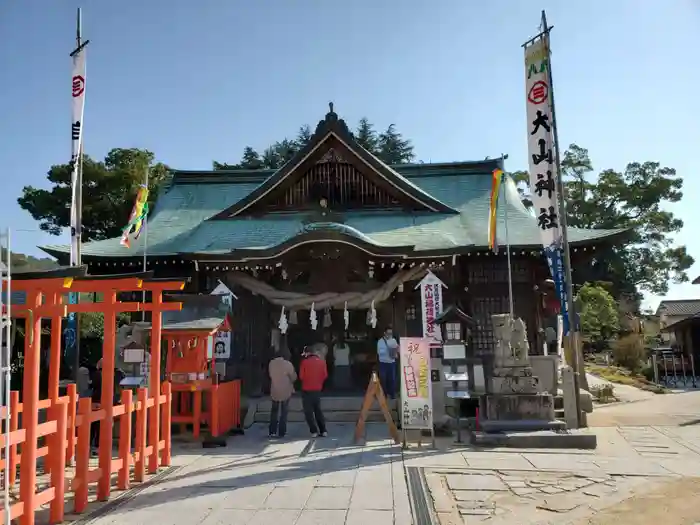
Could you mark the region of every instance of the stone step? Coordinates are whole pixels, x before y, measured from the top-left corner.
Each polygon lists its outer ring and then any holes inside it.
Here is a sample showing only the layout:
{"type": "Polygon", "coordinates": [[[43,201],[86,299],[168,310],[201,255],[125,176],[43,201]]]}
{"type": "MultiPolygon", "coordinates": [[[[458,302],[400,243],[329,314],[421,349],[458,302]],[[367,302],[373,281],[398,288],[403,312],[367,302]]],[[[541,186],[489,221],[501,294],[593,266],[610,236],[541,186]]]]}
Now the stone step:
{"type": "MultiPolygon", "coordinates": [[[[324,416],[328,422],[357,422],[359,415],[359,411],[324,411],[324,416]]],[[[379,411],[369,411],[366,421],[371,422],[380,422],[384,421],[384,415],[379,411]]],[[[305,421],[303,412],[295,411],[288,413],[288,422],[301,422],[305,421]]],[[[269,411],[267,412],[256,412],[254,421],[260,423],[269,423],[270,415],[269,411]]],[[[395,420],[397,415],[394,411],[392,414],[395,420]]]]}
{"type": "MultiPolygon", "coordinates": [[[[324,412],[339,411],[360,411],[364,399],[360,396],[350,396],[336,397],[328,396],[321,398],[321,407],[324,412]]],[[[289,407],[289,412],[302,412],[302,397],[294,395],[290,400],[289,407]]],[[[256,412],[269,412],[271,408],[271,400],[268,398],[257,401],[256,412]]],[[[388,400],[389,408],[396,409],[396,400],[388,400]]],[[[378,403],[375,401],[372,408],[378,410],[378,403]]]]}
{"type": "Polygon", "coordinates": [[[474,432],[471,436],[471,443],[476,446],[491,447],[507,447],[524,449],[550,448],[559,449],[579,449],[592,450],[597,447],[597,436],[593,434],[586,434],[557,431],[538,431],[534,432],[503,432],[492,434],[481,432],[474,432]]]}

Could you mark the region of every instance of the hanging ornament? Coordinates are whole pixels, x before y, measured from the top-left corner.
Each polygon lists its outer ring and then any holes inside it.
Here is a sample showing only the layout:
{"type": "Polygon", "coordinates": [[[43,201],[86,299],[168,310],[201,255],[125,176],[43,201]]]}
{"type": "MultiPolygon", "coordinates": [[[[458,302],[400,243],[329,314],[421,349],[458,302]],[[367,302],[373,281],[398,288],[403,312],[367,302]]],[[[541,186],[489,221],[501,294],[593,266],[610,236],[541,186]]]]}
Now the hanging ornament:
{"type": "Polygon", "coordinates": [[[310,313],[310,323],[312,330],[316,330],[318,325],[317,315],[316,314],[315,307],[315,303],[312,303],[310,313]]]}
{"type": "Polygon", "coordinates": [[[344,310],[343,314],[344,318],[344,327],[346,331],[348,330],[349,326],[349,312],[347,308],[347,300],[344,305],[344,310]]]}
{"type": "Polygon", "coordinates": [[[373,300],[371,304],[370,311],[370,324],[372,328],[376,328],[377,322],[377,314],[376,312],[374,300],[373,300]]]}
{"type": "Polygon", "coordinates": [[[298,324],[297,313],[297,311],[295,310],[291,310],[289,316],[289,321],[288,321],[290,325],[294,325],[298,324]]]}
{"type": "Polygon", "coordinates": [[[326,327],[330,327],[332,324],[331,310],[332,309],[328,308],[325,311],[324,319],[323,322],[323,326],[326,327]]]}
{"type": "Polygon", "coordinates": [[[282,271],[282,279],[285,281],[287,281],[288,277],[288,273],[287,273],[286,269],[283,268],[282,271]]]}
{"type": "Polygon", "coordinates": [[[282,308],[278,326],[282,335],[287,334],[288,324],[287,317],[285,314],[285,308],[283,305],[282,308]]]}

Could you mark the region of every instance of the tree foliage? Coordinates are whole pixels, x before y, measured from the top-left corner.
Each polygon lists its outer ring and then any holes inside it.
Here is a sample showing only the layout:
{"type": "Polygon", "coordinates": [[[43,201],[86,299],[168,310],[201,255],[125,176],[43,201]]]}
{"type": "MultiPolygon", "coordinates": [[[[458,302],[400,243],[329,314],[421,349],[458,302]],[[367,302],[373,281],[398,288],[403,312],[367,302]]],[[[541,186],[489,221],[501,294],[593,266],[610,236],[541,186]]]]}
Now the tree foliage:
{"type": "Polygon", "coordinates": [[[587,283],[579,289],[576,300],[577,310],[579,314],[582,333],[594,344],[608,340],[618,333],[620,327],[619,310],[613,297],[605,287],[596,283],[587,283]]]}
{"type": "MultiPolygon", "coordinates": [[[[10,261],[11,265],[11,271],[14,272],[18,271],[23,272],[49,270],[58,267],[57,263],[54,259],[48,258],[38,258],[20,253],[15,252],[11,252],[11,257],[10,261]]],[[[6,249],[2,248],[2,260],[5,261],[6,257],[6,249]]]]}
{"type": "MultiPolygon", "coordinates": [[[[213,170],[258,169],[278,169],[291,159],[296,153],[310,142],[313,134],[309,125],[300,126],[295,139],[286,138],[276,142],[264,149],[262,154],[258,153],[252,146],[245,146],[240,162],[234,164],[224,163],[213,161],[213,170]]],[[[391,124],[384,132],[378,133],[374,127],[367,118],[361,118],[354,134],[355,138],[361,146],[387,164],[392,165],[409,163],[414,159],[413,146],[410,140],[406,139],[397,130],[395,124],[391,124]]]]}
{"type": "MultiPolygon", "coordinates": [[[[630,235],[626,245],[606,248],[598,253],[590,268],[574,277],[579,283],[594,280],[604,280],[614,283],[613,294],[617,297],[626,293],[639,298],[641,291],[663,296],[668,290],[669,282],[679,283],[688,281],[687,271],[694,263],[685,246],[674,245],[673,236],[683,228],[683,221],[665,208],[667,204],[679,202],[682,198],[683,179],[677,174],[675,169],[661,166],[658,162],[630,162],[623,171],[607,169],[595,176],[588,149],[572,144],[562,157],[562,169],[567,207],[567,219],[570,226],[585,228],[629,229],[630,235]]],[[[531,205],[528,187],[529,178],[527,172],[519,171],[511,174],[518,186],[525,205],[531,205]]]]}
{"type": "MultiPolygon", "coordinates": [[[[128,221],[138,187],[144,183],[147,171],[149,180],[149,204],[155,202],[160,185],[167,177],[168,169],[164,164],[155,162],[153,152],[134,148],[127,149],[115,148],[108,153],[103,161],[97,161],[86,155],[83,160],[82,237],[83,242],[118,237],[128,221]]],[[[64,228],[70,227],[70,211],[72,163],[52,166],[47,175],[51,190],[26,186],[18,200],[20,207],[30,213],[34,219],[40,221],[40,229],[54,235],[59,235],[64,228]]]]}

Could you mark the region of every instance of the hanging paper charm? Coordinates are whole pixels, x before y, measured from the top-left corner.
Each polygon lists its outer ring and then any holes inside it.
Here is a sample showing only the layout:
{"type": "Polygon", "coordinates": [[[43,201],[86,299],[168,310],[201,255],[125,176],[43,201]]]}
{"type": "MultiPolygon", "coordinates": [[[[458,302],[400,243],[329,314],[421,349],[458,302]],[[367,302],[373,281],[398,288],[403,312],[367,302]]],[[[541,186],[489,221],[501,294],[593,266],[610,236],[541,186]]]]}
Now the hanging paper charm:
{"type": "Polygon", "coordinates": [[[324,319],[323,324],[324,327],[330,327],[332,323],[331,309],[327,308],[325,311],[324,319]]]}
{"type": "Polygon", "coordinates": [[[344,310],[343,314],[344,318],[344,326],[346,331],[348,330],[349,326],[349,312],[347,308],[347,300],[344,305],[344,310]]]}
{"type": "Polygon", "coordinates": [[[377,315],[374,301],[372,301],[370,311],[370,324],[372,328],[376,328],[377,322],[377,315]]]}
{"type": "Polygon", "coordinates": [[[310,313],[310,322],[312,330],[316,330],[317,328],[318,322],[316,313],[315,308],[315,303],[312,303],[310,313]]]}
{"type": "Polygon", "coordinates": [[[285,308],[286,307],[282,306],[281,314],[279,320],[278,327],[280,330],[281,334],[286,334],[289,326],[285,312],[285,308]]]}
{"type": "Polygon", "coordinates": [[[289,323],[290,325],[294,325],[298,324],[297,313],[297,311],[295,310],[291,310],[289,316],[289,323]]]}
{"type": "Polygon", "coordinates": [[[135,233],[135,239],[138,239],[149,210],[147,201],[148,197],[148,188],[143,184],[138,191],[136,199],[130,215],[128,224],[123,231],[120,244],[130,249],[130,243],[129,236],[132,232],[135,233]]]}

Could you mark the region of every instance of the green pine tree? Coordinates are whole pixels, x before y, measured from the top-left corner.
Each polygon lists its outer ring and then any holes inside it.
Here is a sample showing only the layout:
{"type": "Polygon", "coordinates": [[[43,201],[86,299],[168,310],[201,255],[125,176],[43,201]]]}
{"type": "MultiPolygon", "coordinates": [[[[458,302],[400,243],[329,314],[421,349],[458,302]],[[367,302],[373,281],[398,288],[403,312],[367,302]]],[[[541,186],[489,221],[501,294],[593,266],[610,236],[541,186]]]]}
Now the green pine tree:
{"type": "Polygon", "coordinates": [[[410,140],[404,138],[396,129],[395,125],[391,124],[384,132],[379,135],[378,142],[378,149],[377,156],[384,162],[389,165],[404,164],[408,163],[414,158],[413,147],[410,140]]]}
{"type": "Polygon", "coordinates": [[[297,149],[301,149],[309,143],[311,139],[313,134],[311,129],[308,124],[300,127],[296,137],[295,142],[299,148],[297,149]]]}
{"type": "Polygon", "coordinates": [[[271,169],[278,169],[283,163],[278,151],[275,147],[275,144],[265,149],[263,153],[262,158],[264,168],[271,169]]]}
{"type": "Polygon", "coordinates": [[[366,117],[362,117],[359,122],[355,134],[355,138],[358,144],[359,144],[369,152],[374,154],[378,153],[378,146],[379,138],[376,131],[373,126],[366,117]]]}
{"type": "Polygon", "coordinates": [[[240,163],[240,167],[244,169],[259,169],[263,167],[263,161],[258,153],[252,147],[248,146],[244,148],[243,156],[240,163]]]}

